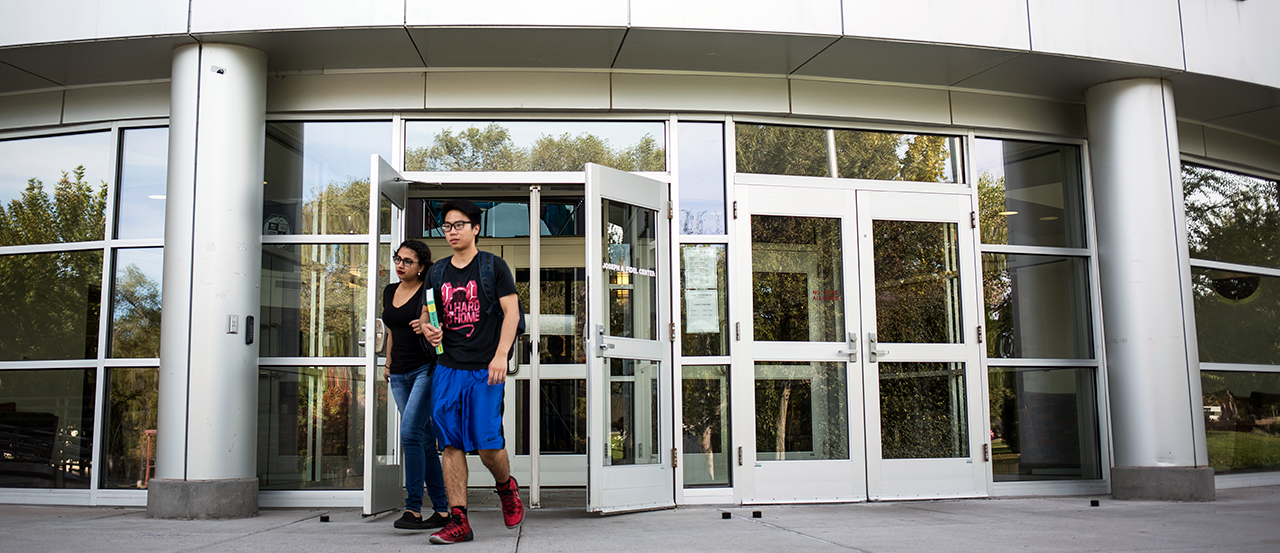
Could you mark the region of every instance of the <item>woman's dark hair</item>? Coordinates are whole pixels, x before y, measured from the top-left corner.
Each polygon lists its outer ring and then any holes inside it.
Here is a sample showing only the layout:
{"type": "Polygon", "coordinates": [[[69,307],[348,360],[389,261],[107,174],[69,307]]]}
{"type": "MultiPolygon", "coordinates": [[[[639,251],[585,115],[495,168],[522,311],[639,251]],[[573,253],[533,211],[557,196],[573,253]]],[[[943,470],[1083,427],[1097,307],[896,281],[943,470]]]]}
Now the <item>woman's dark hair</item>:
{"type": "Polygon", "coordinates": [[[396,249],[396,253],[401,249],[407,248],[411,250],[416,254],[419,264],[419,269],[418,276],[422,277],[432,264],[432,257],[431,252],[428,246],[422,242],[415,240],[406,240],[396,249]]]}

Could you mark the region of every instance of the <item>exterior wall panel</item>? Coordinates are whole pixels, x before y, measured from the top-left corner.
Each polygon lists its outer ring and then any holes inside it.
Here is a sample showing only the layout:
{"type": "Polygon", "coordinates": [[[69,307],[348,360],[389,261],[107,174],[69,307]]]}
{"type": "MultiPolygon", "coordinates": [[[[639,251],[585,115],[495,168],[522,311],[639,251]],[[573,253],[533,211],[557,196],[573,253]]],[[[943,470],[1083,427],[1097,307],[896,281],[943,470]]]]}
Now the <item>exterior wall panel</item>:
{"type": "Polygon", "coordinates": [[[1182,69],[1184,65],[1178,0],[1030,0],[1028,4],[1032,51],[1110,60],[1177,69],[1182,69]]]}
{"type": "Polygon", "coordinates": [[[191,0],[191,33],[255,30],[358,27],[404,25],[404,4],[402,0],[369,0],[365,2],[346,2],[339,0],[275,0],[268,2],[253,0],[191,0]]]}
{"type": "Polygon", "coordinates": [[[1035,99],[959,92],[950,92],[953,124],[983,128],[1015,130],[1084,138],[1087,134],[1084,105],[1061,103],[1035,99]]]}
{"type": "Polygon", "coordinates": [[[66,91],[63,123],[72,123],[156,117],[167,117],[169,113],[170,89],[169,82],[142,85],[71,89],[66,91]]]}
{"type": "Polygon", "coordinates": [[[943,125],[950,124],[950,109],[946,90],[827,82],[795,79],[791,81],[791,93],[792,113],[796,115],[834,116],[863,119],[900,121],[943,125]]]}
{"type": "Polygon", "coordinates": [[[1005,49],[1030,50],[1031,46],[1027,15],[1027,2],[1023,0],[972,0],[961,2],[942,0],[900,0],[892,3],[873,0],[843,0],[844,34],[849,36],[970,45],[1005,49]]]}
{"type": "Polygon", "coordinates": [[[469,2],[451,2],[439,0],[411,0],[405,3],[405,24],[411,26],[446,26],[469,25],[518,26],[582,26],[625,27],[628,23],[628,2],[624,0],[481,0],[469,2]]]}
{"type": "Polygon", "coordinates": [[[610,108],[610,91],[609,74],[601,73],[505,72],[499,73],[468,73],[434,72],[426,75],[426,108],[431,109],[590,109],[603,110],[610,108]]]}
{"type": "Polygon", "coordinates": [[[17,128],[38,126],[55,125],[60,124],[64,92],[60,91],[52,92],[6,96],[0,97],[0,128],[17,128]]]}
{"type": "Polygon", "coordinates": [[[4,16],[0,18],[0,46],[147,36],[181,34],[187,32],[188,0],[51,0],[44,2],[5,2],[4,16]]]}
{"type": "Polygon", "coordinates": [[[678,110],[761,113],[787,113],[789,108],[788,80],[781,78],[726,77],[680,75],[634,74],[619,73],[612,76],[612,101],[614,110],[678,110]]]}
{"type": "Polygon", "coordinates": [[[424,79],[422,73],[374,73],[368,74],[325,75],[300,75],[273,77],[268,79],[267,90],[267,112],[336,110],[369,110],[424,109],[424,79]]]}
{"type": "Polygon", "coordinates": [[[793,0],[786,3],[764,0],[635,0],[631,2],[630,26],[644,28],[726,30],[831,35],[842,34],[841,0],[793,0]]]}
{"type": "Polygon", "coordinates": [[[1267,85],[1280,88],[1280,34],[1275,33],[1275,24],[1280,18],[1280,2],[1226,2],[1218,0],[1182,0],[1183,28],[1187,71],[1209,74],[1267,85]]]}
{"type": "Polygon", "coordinates": [[[1208,127],[1204,127],[1204,134],[1205,155],[1210,158],[1217,159],[1275,172],[1280,173],[1280,145],[1219,129],[1208,127]]]}

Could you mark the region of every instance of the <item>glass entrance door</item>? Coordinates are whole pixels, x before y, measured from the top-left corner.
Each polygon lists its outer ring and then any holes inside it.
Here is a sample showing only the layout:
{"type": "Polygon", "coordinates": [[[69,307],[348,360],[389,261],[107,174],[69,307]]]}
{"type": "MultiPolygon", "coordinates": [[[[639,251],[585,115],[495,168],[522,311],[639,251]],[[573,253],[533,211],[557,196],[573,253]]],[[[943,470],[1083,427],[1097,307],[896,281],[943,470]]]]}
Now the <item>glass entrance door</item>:
{"type": "Polygon", "coordinates": [[[378,315],[381,310],[381,293],[386,280],[380,277],[380,268],[387,266],[393,247],[403,241],[403,212],[407,202],[407,182],[380,155],[374,154],[371,159],[369,234],[374,243],[369,244],[372,259],[368,264],[367,282],[377,284],[368,286],[366,321],[376,321],[365,329],[364,344],[375,344],[366,348],[365,389],[365,456],[363,514],[369,515],[402,506],[403,497],[402,474],[399,458],[398,414],[390,397],[389,387],[381,369],[386,353],[377,346],[386,342],[378,315]]]}
{"type": "Polygon", "coordinates": [[[969,218],[971,199],[969,195],[952,195],[862,191],[856,193],[862,340],[866,348],[860,364],[865,389],[868,496],[874,499],[986,496],[987,468],[982,449],[986,443],[978,332],[977,279],[973,236],[969,218]]]}
{"type": "Polygon", "coordinates": [[[736,196],[746,213],[736,221],[737,242],[749,245],[739,258],[737,282],[751,283],[736,290],[734,312],[753,314],[735,332],[734,368],[743,376],[733,379],[737,427],[734,434],[755,437],[744,441],[737,461],[750,469],[740,472],[744,503],[865,500],[862,382],[852,361],[858,320],[854,192],[846,190],[764,186],[738,186],[736,196]]]}
{"type": "Polygon", "coordinates": [[[674,457],[671,414],[672,403],[669,278],[669,223],[665,211],[668,196],[666,183],[587,163],[585,193],[587,292],[587,322],[584,340],[587,349],[588,511],[612,513],[674,506],[674,457]]]}

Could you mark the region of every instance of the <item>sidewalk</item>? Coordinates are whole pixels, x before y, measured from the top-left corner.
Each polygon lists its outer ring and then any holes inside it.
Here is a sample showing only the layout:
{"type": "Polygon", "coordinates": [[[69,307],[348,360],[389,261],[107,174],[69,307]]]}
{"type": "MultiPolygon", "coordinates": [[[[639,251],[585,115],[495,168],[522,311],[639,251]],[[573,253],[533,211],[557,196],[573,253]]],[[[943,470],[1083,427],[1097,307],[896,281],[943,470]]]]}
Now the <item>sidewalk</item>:
{"type": "Polygon", "coordinates": [[[522,529],[506,530],[495,507],[477,502],[471,516],[477,541],[449,546],[431,546],[426,532],[395,531],[391,525],[399,511],[362,519],[358,509],[264,509],[257,518],[229,521],[172,521],[147,519],[142,508],[90,508],[0,505],[0,552],[298,551],[312,553],[422,551],[444,548],[467,552],[554,551],[771,552],[807,551],[922,552],[1042,552],[1193,551],[1274,553],[1280,550],[1280,487],[1219,490],[1216,503],[1176,503],[1111,500],[1105,497],[1006,499],[719,508],[697,507],[605,517],[587,514],[580,508],[555,507],[530,511],[522,529]],[[1090,499],[1099,499],[1100,507],[1090,507],[1090,499]],[[752,511],[761,511],[762,518],[752,518],[752,511]],[[320,515],[328,515],[330,522],[320,522],[320,515]]]}

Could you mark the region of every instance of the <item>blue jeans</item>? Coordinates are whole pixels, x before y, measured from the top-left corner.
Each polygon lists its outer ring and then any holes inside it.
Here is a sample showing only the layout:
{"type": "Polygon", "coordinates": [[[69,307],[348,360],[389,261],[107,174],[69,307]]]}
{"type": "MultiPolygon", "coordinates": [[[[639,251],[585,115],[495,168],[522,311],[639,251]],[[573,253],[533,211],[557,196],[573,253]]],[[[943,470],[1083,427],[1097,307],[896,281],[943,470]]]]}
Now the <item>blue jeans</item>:
{"type": "Polygon", "coordinates": [[[406,500],[405,507],[407,511],[421,512],[424,484],[428,490],[434,511],[448,514],[449,508],[433,426],[432,411],[432,392],[433,366],[428,364],[404,374],[390,374],[390,387],[401,416],[400,439],[404,454],[406,500]]]}

